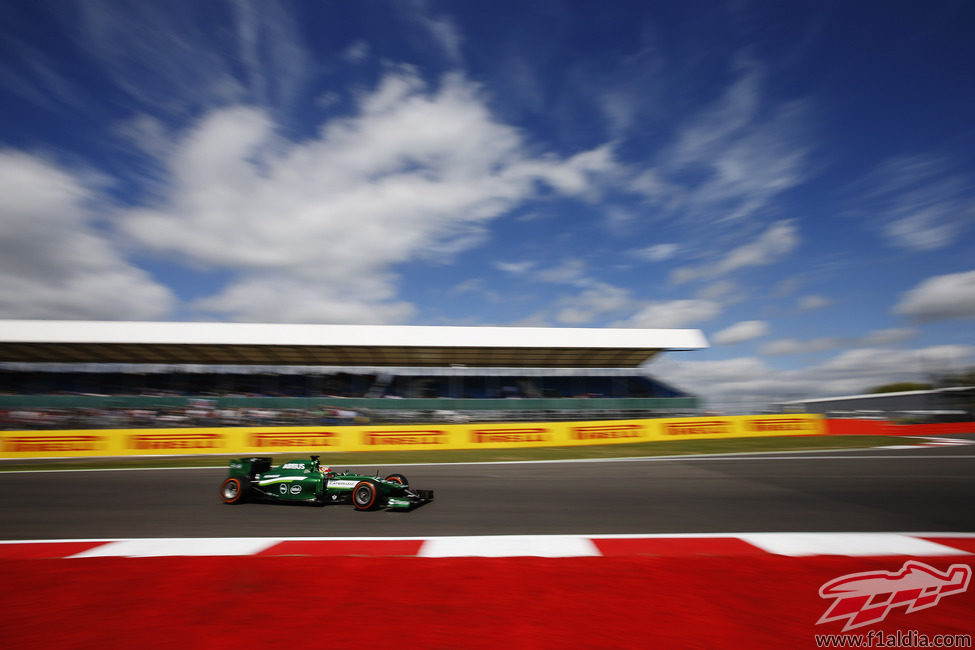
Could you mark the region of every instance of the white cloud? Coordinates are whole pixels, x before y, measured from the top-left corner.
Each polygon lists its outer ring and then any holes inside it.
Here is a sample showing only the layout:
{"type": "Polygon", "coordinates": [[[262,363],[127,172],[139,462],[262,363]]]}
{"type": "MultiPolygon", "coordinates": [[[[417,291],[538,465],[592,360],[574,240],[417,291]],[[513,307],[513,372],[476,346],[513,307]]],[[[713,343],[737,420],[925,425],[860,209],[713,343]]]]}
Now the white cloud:
{"type": "Polygon", "coordinates": [[[461,48],[463,39],[459,30],[451,18],[444,16],[432,16],[422,12],[416,12],[412,17],[432,38],[433,42],[437,43],[450,62],[456,64],[461,61],[461,48]]]}
{"type": "Polygon", "coordinates": [[[664,180],[661,176],[662,172],[655,169],[645,169],[634,174],[627,183],[627,187],[630,191],[643,196],[655,203],[668,203],[672,206],[675,205],[674,200],[683,194],[684,189],[681,185],[664,180]]]}
{"type": "Polygon", "coordinates": [[[721,274],[749,266],[757,266],[771,263],[775,258],[780,257],[792,251],[800,243],[795,222],[790,220],[773,223],[757,240],[735,249],[718,264],[717,272],[721,274]]]}
{"type": "Polygon", "coordinates": [[[788,372],[775,369],[759,358],[747,357],[709,361],[679,360],[674,354],[652,363],[649,369],[653,376],[701,398],[705,407],[734,413],[766,408],[772,402],[796,395],[807,396],[810,383],[788,372]]]}
{"type": "Polygon", "coordinates": [[[736,66],[741,72],[737,78],[711,106],[693,115],[678,130],[673,144],[664,151],[654,168],[634,175],[630,189],[646,197],[647,201],[659,208],[664,216],[685,219],[697,225],[706,224],[713,230],[754,216],[770,205],[779,194],[803,182],[807,174],[808,145],[803,126],[808,109],[805,102],[798,101],[782,104],[768,103],[763,92],[763,69],[754,63],[738,60],[736,66]]]}
{"type": "Polygon", "coordinates": [[[407,2],[395,2],[388,7],[396,12],[407,28],[406,33],[415,44],[429,50],[434,50],[437,56],[446,59],[446,63],[453,67],[459,67],[462,62],[462,46],[465,39],[452,17],[444,14],[436,15],[426,0],[414,0],[407,2]]]}
{"type": "Polygon", "coordinates": [[[555,190],[569,196],[576,196],[589,200],[598,200],[598,191],[602,186],[594,181],[618,176],[619,172],[618,166],[613,157],[612,145],[608,144],[594,149],[576,154],[570,158],[562,161],[550,155],[532,159],[527,159],[512,167],[512,172],[518,175],[534,178],[549,185],[555,190]]]}
{"type": "MultiPolygon", "coordinates": [[[[358,116],[323,124],[317,137],[298,144],[277,137],[272,119],[260,109],[238,106],[212,112],[184,135],[166,162],[174,181],[165,202],[151,209],[131,210],[118,226],[141,246],[201,267],[226,269],[240,275],[221,293],[196,302],[198,308],[236,320],[303,320],[353,322],[366,314],[368,322],[400,322],[413,310],[395,298],[397,277],[391,270],[394,265],[416,260],[444,260],[484,240],[486,223],[537,193],[540,185],[568,195],[587,195],[615,165],[610,150],[604,147],[563,159],[550,155],[532,157],[525,151],[518,131],[493,120],[474,86],[455,74],[445,78],[439,88],[431,91],[409,68],[389,73],[374,91],[360,96],[358,116]],[[249,291],[262,300],[247,299],[249,291]]],[[[568,263],[546,281],[573,282],[581,277],[580,265],[568,263]]]]}
{"type": "Polygon", "coordinates": [[[876,386],[903,381],[929,381],[933,375],[947,374],[975,361],[975,345],[945,345],[911,350],[883,349],[879,348],[848,350],[820,364],[800,369],[785,370],[777,368],[756,357],[748,357],[711,361],[681,360],[673,354],[652,364],[650,370],[656,377],[704,398],[709,407],[735,412],[744,412],[767,408],[775,402],[808,398],[859,394],[876,386]]]}
{"type": "MultiPolygon", "coordinates": [[[[596,280],[588,275],[586,262],[580,258],[567,258],[555,267],[538,268],[535,262],[526,260],[518,262],[497,262],[493,265],[500,270],[516,275],[527,281],[564,285],[580,289],[578,293],[561,297],[552,304],[553,313],[550,318],[559,323],[574,326],[589,324],[601,317],[607,317],[625,312],[632,309],[635,302],[632,298],[630,290],[621,288],[596,280]]],[[[542,318],[541,313],[531,318],[542,318]]]]}
{"type": "Polygon", "coordinates": [[[714,264],[679,268],[671,274],[672,281],[678,284],[702,278],[719,277],[743,268],[770,264],[794,250],[800,241],[794,220],[786,220],[773,223],[755,240],[732,250],[714,264]]]}
{"type": "Polygon", "coordinates": [[[169,290],[157,284],[143,271],[131,265],[121,257],[108,237],[93,225],[95,215],[88,205],[97,197],[80,179],[39,158],[19,152],[0,151],[0,261],[0,316],[8,318],[107,319],[151,319],[169,316],[176,302],[169,290]]]}
{"type": "MultiPolygon", "coordinates": [[[[174,135],[162,121],[150,115],[142,113],[130,117],[117,123],[112,130],[117,137],[134,147],[138,152],[151,158],[164,157],[170,154],[174,151],[173,139],[174,135]]],[[[157,170],[154,175],[144,174],[142,180],[148,185],[158,185],[162,180],[157,170]]]]}
{"type": "MultiPolygon", "coordinates": [[[[190,107],[199,107],[202,99],[212,99],[217,88],[222,100],[242,97],[246,88],[232,72],[232,66],[221,45],[234,54],[245,54],[249,48],[243,42],[239,48],[236,40],[224,40],[215,48],[214,37],[231,35],[246,38],[246,29],[207,35],[201,27],[203,23],[188,6],[185,11],[173,12],[160,5],[142,4],[123,5],[98,1],[79,4],[80,13],[75,24],[65,25],[74,32],[86,54],[98,62],[109,81],[132,98],[157,110],[180,112],[190,107]],[[146,77],[152,77],[156,83],[145,84],[146,77]]],[[[239,14],[242,23],[246,20],[239,14]]]]}
{"type": "Polygon", "coordinates": [[[844,339],[838,338],[824,337],[810,340],[800,340],[792,338],[781,339],[770,342],[762,346],[761,353],[770,356],[786,356],[826,351],[844,346],[844,339]]]}
{"type": "Polygon", "coordinates": [[[750,320],[737,323],[716,333],[710,337],[714,343],[722,345],[730,345],[749,341],[769,334],[770,328],[767,322],[759,320],[750,320]]]}
{"type": "Polygon", "coordinates": [[[357,40],[349,45],[342,53],[342,58],[351,63],[360,63],[364,61],[368,58],[370,51],[370,47],[368,43],[361,40],[357,40]]]}
{"type": "Polygon", "coordinates": [[[314,101],[315,105],[320,108],[328,109],[337,105],[342,101],[342,95],[334,90],[329,90],[318,95],[314,101]]]}
{"type": "Polygon", "coordinates": [[[897,380],[898,376],[908,375],[911,379],[925,377],[931,373],[939,373],[946,372],[960,362],[972,359],[975,354],[975,346],[967,345],[943,345],[914,350],[900,350],[877,348],[850,350],[842,353],[817,367],[818,371],[826,378],[847,380],[852,377],[859,377],[865,383],[864,388],[897,380]]]}
{"type": "Polygon", "coordinates": [[[723,303],[727,304],[740,301],[741,291],[739,287],[735,282],[728,280],[720,280],[704,286],[695,292],[695,297],[707,300],[717,300],[721,299],[723,303]]]}
{"type": "Polygon", "coordinates": [[[673,257],[679,249],[678,245],[674,243],[658,244],[634,251],[633,254],[638,257],[653,262],[658,262],[665,261],[673,257]]]}
{"type": "Polygon", "coordinates": [[[52,37],[58,42],[57,55],[51,56],[44,49],[13,38],[10,49],[10,64],[0,69],[0,86],[26,99],[53,110],[68,108],[94,113],[104,102],[106,94],[124,93],[112,100],[113,105],[178,118],[230,102],[251,102],[278,108],[292,106],[316,69],[305,46],[302,27],[283,3],[263,2],[230,2],[221,7],[220,29],[212,29],[214,10],[196,3],[162,4],[105,0],[88,0],[78,3],[65,3],[46,9],[54,23],[52,37]],[[96,64],[102,77],[79,83],[78,64],[96,64]]]}
{"type": "Polygon", "coordinates": [[[964,272],[931,277],[903,295],[894,309],[895,313],[908,317],[918,322],[928,322],[960,318],[975,317],[975,270],[964,272]]]}
{"type": "Polygon", "coordinates": [[[533,279],[538,281],[559,284],[587,285],[592,281],[585,275],[586,267],[585,261],[579,258],[568,258],[557,266],[549,268],[540,269],[533,274],[533,279]]]}
{"type": "Polygon", "coordinates": [[[585,260],[578,258],[566,258],[556,266],[540,268],[534,260],[524,260],[512,262],[497,261],[492,264],[496,269],[513,275],[522,276],[527,280],[546,283],[575,285],[583,287],[604,286],[586,275],[587,266],[585,260]]]}
{"type": "Polygon", "coordinates": [[[610,205],[601,207],[604,214],[604,222],[608,231],[619,236],[627,237],[631,234],[633,225],[636,221],[636,215],[632,209],[623,207],[618,205],[610,205]]]}
{"type": "Polygon", "coordinates": [[[494,267],[502,271],[516,275],[522,275],[534,268],[536,263],[531,260],[523,260],[516,262],[505,262],[499,261],[494,263],[494,267]]]}
{"type": "Polygon", "coordinates": [[[922,250],[934,250],[948,245],[953,242],[959,229],[957,223],[946,222],[942,223],[935,223],[938,215],[934,209],[914,213],[898,218],[890,223],[885,229],[885,233],[888,237],[904,247],[922,250]]]}
{"type": "Polygon", "coordinates": [[[678,328],[696,324],[712,319],[720,313],[721,307],[719,303],[710,300],[694,299],[685,299],[681,300],[651,302],[643,307],[631,317],[623,321],[615,323],[614,327],[657,328],[678,328]]]}
{"type": "Polygon", "coordinates": [[[733,139],[744,128],[750,124],[757,114],[760,107],[760,92],[761,80],[759,71],[753,67],[740,76],[733,84],[726,89],[722,97],[710,107],[695,117],[680,133],[676,148],[677,164],[699,161],[733,139]]]}
{"type": "Polygon", "coordinates": [[[590,323],[598,317],[610,313],[618,312],[631,306],[630,291],[602,283],[596,283],[595,285],[582,291],[579,295],[559,301],[561,306],[556,315],[556,319],[562,324],[577,326],[590,323]]]}
{"type": "Polygon", "coordinates": [[[791,338],[781,339],[767,343],[761,349],[762,354],[770,356],[787,356],[827,351],[845,347],[887,345],[910,339],[918,334],[915,330],[906,328],[893,328],[874,331],[860,337],[825,337],[807,340],[799,340],[791,338]]]}
{"type": "Polygon", "coordinates": [[[888,345],[894,343],[911,339],[917,335],[917,331],[909,328],[889,328],[891,329],[877,330],[857,339],[859,344],[867,346],[888,345]]]}
{"type": "Polygon", "coordinates": [[[809,311],[823,308],[832,304],[830,300],[824,296],[820,295],[808,295],[801,298],[798,303],[798,307],[800,311],[809,311]]]}
{"type": "Polygon", "coordinates": [[[218,295],[198,300],[191,306],[202,311],[245,317],[247,321],[266,322],[323,322],[365,324],[379,324],[408,321],[414,314],[416,309],[407,302],[396,300],[390,283],[380,276],[370,275],[344,277],[341,283],[321,283],[308,282],[285,273],[272,273],[243,277],[218,295]]]}
{"type": "Polygon", "coordinates": [[[893,245],[915,251],[930,251],[945,247],[956,241],[975,219],[975,201],[971,196],[971,178],[957,171],[957,166],[946,160],[922,155],[898,157],[884,161],[875,171],[856,184],[857,189],[865,188],[858,200],[860,209],[868,214],[883,234],[893,245]]]}
{"type": "Polygon", "coordinates": [[[75,111],[83,111],[90,110],[89,99],[72,75],[66,75],[59,71],[56,61],[42,50],[27,42],[5,33],[5,39],[8,50],[8,63],[0,67],[0,86],[9,92],[45,109],[56,111],[66,108],[75,111]],[[15,58],[20,65],[11,65],[10,61],[15,58]]]}

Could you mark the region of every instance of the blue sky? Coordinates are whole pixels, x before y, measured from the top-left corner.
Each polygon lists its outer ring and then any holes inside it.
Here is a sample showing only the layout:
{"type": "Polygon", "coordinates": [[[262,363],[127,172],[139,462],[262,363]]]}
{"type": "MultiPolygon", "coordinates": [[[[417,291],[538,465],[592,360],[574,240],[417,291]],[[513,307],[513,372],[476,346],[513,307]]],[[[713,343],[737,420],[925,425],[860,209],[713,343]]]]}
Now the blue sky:
{"type": "Polygon", "coordinates": [[[890,381],[914,380],[975,365],[975,38],[975,5],[970,2],[435,2],[85,2],[4,2],[0,17],[0,318],[701,328],[713,345],[708,351],[672,354],[652,365],[655,374],[730,409],[769,400],[853,393],[890,381]]]}

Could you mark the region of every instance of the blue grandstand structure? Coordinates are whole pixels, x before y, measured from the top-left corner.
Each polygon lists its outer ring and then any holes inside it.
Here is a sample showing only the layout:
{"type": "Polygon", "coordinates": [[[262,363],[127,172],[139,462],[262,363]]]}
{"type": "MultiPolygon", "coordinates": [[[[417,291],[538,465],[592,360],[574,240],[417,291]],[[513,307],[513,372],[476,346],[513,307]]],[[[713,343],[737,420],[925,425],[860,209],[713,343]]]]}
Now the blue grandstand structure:
{"type": "Polygon", "coordinates": [[[567,328],[437,328],[261,325],[201,323],[119,323],[0,321],[0,426],[7,429],[121,426],[288,425],[382,422],[532,420],[634,418],[695,414],[699,399],[652,376],[646,366],[661,351],[707,347],[697,330],[610,330],[567,328]]]}

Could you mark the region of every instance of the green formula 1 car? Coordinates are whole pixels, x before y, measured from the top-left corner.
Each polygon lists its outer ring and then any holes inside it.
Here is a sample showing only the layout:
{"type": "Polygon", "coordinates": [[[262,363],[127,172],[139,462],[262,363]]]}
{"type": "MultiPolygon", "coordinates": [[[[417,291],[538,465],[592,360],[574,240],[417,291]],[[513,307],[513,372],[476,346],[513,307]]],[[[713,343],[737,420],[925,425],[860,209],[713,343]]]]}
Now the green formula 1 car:
{"type": "Polygon", "coordinates": [[[229,474],[220,487],[221,498],[225,504],[236,504],[249,500],[307,502],[319,505],[350,502],[358,510],[371,510],[380,508],[409,509],[433,500],[433,491],[411,489],[405,476],[393,473],[385,477],[358,474],[347,471],[339,472],[320,464],[319,456],[311,456],[310,459],[291,460],[272,468],[272,458],[266,457],[231,459],[229,465],[229,474]]]}

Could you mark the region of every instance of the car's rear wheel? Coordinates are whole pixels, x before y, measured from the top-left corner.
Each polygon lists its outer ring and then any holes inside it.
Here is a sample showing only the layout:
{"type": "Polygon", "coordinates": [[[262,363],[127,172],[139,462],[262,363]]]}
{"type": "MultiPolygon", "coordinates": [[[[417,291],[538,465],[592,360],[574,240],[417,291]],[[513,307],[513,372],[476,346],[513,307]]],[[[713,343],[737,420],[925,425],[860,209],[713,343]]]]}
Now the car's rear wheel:
{"type": "Polygon", "coordinates": [[[353,490],[352,499],[354,507],[358,510],[371,510],[377,507],[379,504],[381,493],[378,484],[374,481],[369,479],[365,479],[356,484],[353,490]]]}
{"type": "Polygon", "coordinates": [[[385,479],[386,481],[398,483],[405,487],[409,487],[409,483],[406,477],[401,474],[396,473],[386,476],[385,479]]]}
{"type": "Polygon", "coordinates": [[[224,503],[229,504],[237,504],[243,502],[246,498],[249,491],[249,484],[240,478],[232,477],[226,479],[222,484],[220,490],[221,497],[224,503]]]}

